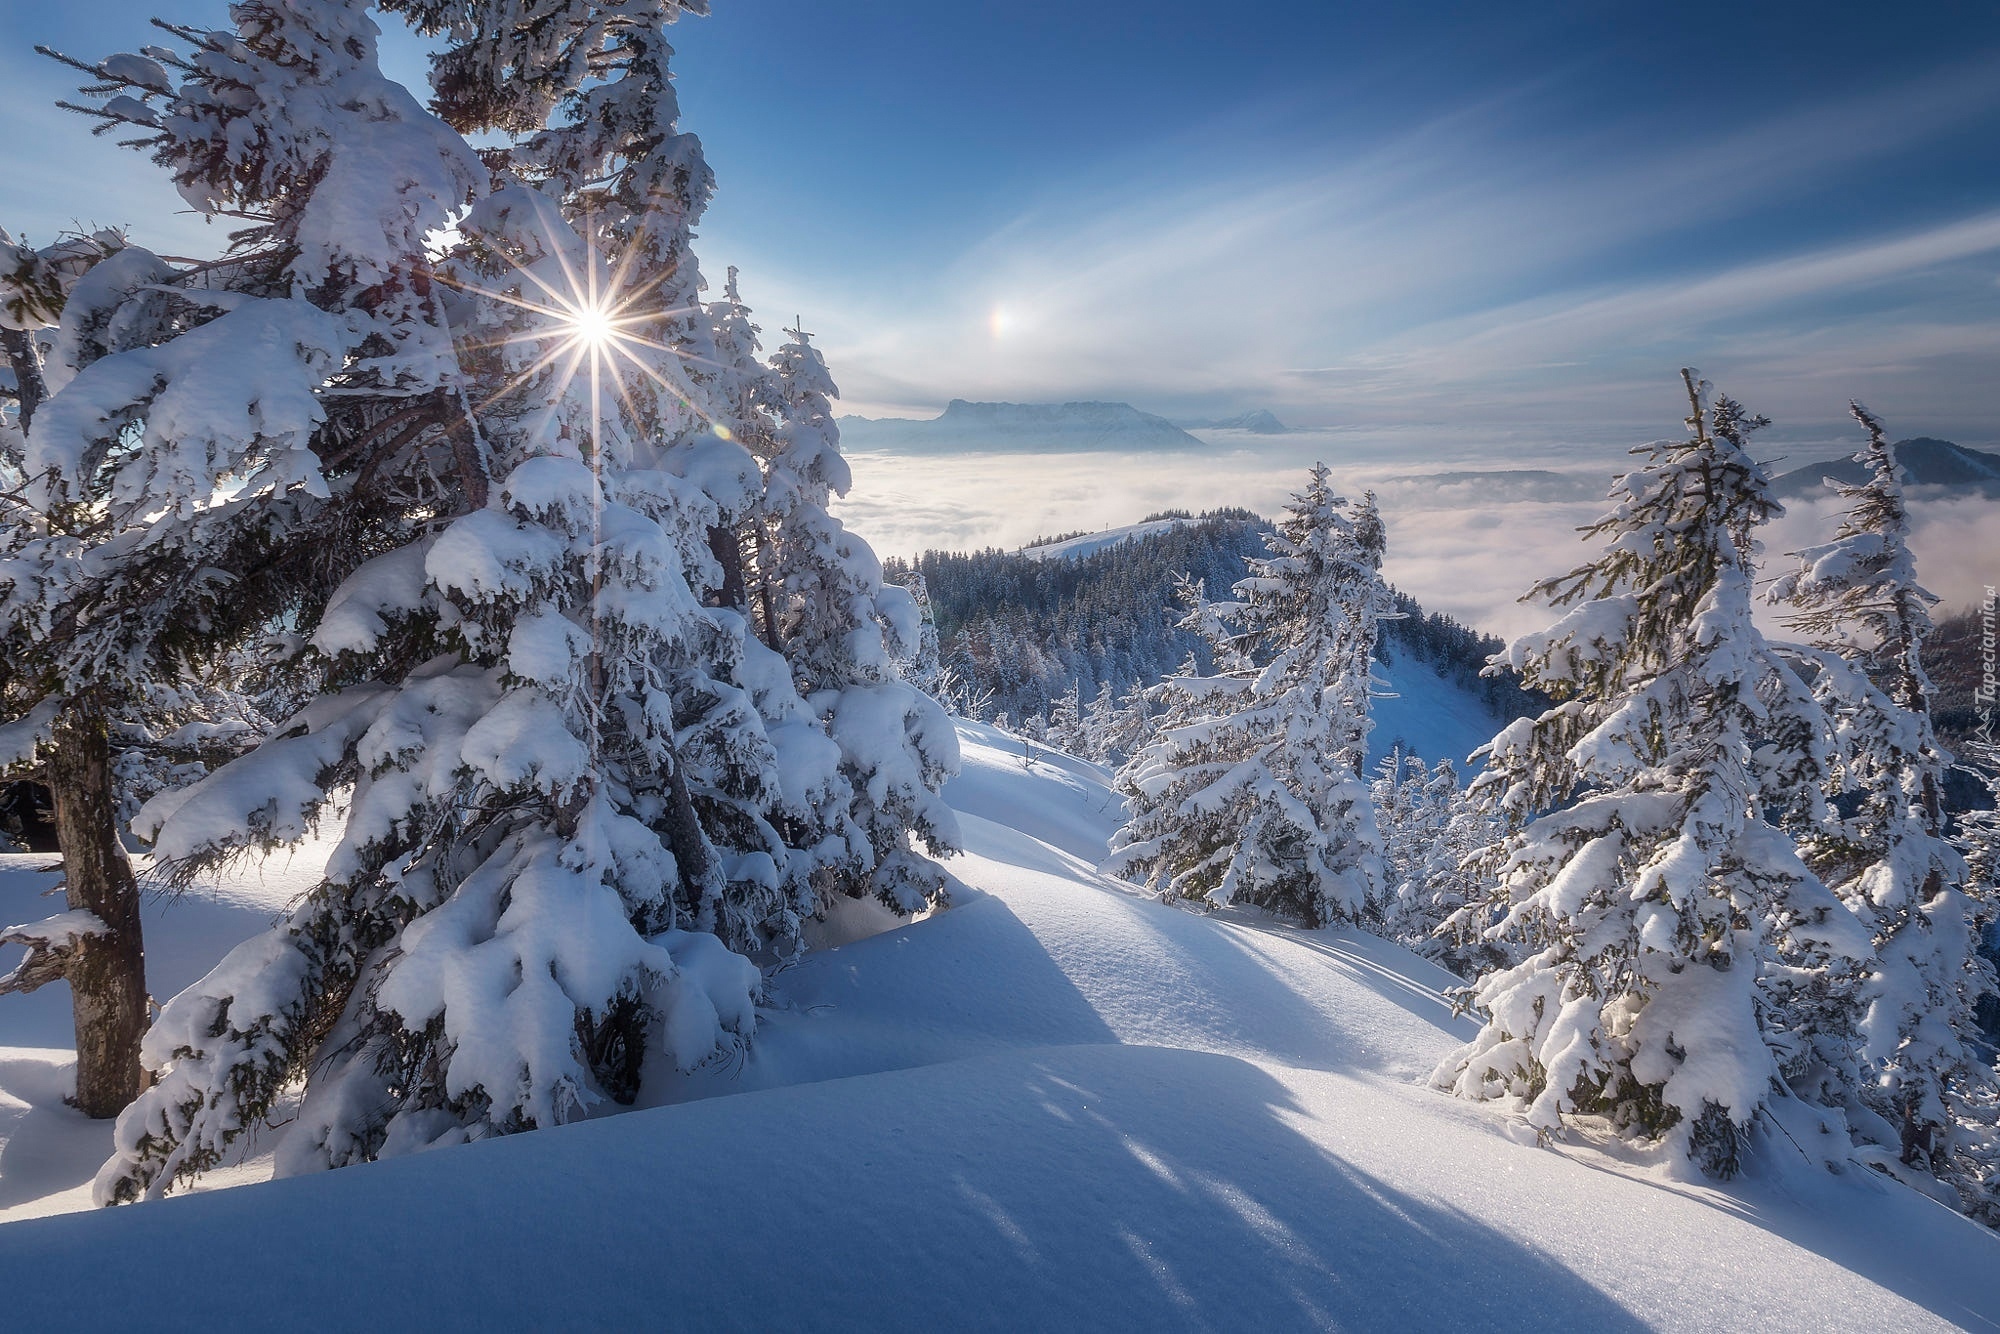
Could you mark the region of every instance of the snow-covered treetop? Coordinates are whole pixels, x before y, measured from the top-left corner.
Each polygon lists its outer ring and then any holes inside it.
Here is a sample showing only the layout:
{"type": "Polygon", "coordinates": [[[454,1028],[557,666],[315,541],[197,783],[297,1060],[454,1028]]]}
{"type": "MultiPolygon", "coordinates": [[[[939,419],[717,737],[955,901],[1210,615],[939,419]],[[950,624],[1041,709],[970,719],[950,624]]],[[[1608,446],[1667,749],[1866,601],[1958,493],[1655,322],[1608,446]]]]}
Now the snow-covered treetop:
{"type": "Polygon", "coordinates": [[[840,395],[821,352],[811,344],[811,335],[796,327],[784,330],[790,337],[771,358],[771,366],[779,377],[783,423],[779,432],[782,479],[774,475],[771,506],[780,513],[796,503],[824,507],[834,495],[845,495],[851,485],[851,470],[839,450],[839,429],[834,419],[832,401],[840,395]],[[799,488],[796,498],[782,493],[784,485],[799,488]]]}
{"type": "Polygon", "coordinates": [[[1113,841],[1112,870],[1143,872],[1161,893],[1225,904],[1241,900],[1269,906],[1316,925],[1364,915],[1380,903],[1379,843],[1366,784],[1361,778],[1375,685],[1371,663],[1381,621],[1396,614],[1381,575],[1382,529],[1371,500],[1356,508],[1331,489],[1327,467],[1317,464],[1266,542],[1267,556],[1249,561],[1250,573],[1233,586],[1236,603],[1209,604],[1198,585],[1183,581],[1178,592],[1189,609],[1182,624],[1209,640],[1218,674],[1173,676],[1157,692],[1168,709],[1154,738],[1118,776],[1133,816],[1113,841]]]}
{"type": "Polygon", "coordinates": [[[622,33],[631,28],[658,29],[686,14],[706,15],[707,0],[379,0],[382,10],[401,14],[424,35],[449,37],[450,46],[433,58],[431,82],[439,113],[461,132],[533,133],[545,124],[558,105],[589,81],[606,78],[622,33]]]}
{"type": "Polygon", "coordinates": [[[1939,599],[1918,583],[1908,540],[1910,526],[1896,446],[1887,439],[1882,423],[1859,402],[1850,402],[1850,412],[1868,434],[1868,443],[1853,459],[1870,469],[1868,480],[1858,485],[1828,482],[1850,506],[1832,541],[1796,551],[1799,568],[1777,579],[1769,591],[1771,601],[1791,603],[1797,610],[1788,623],[1823,642],[1850,629],[1860,631],[1867,641],[1855,646],[1865,652],[1899,651],[1910,637],[1927,634],[1931,627],[1929,610],[1939,599]]]}
{"type": "Polygon", "coordinates": [[[1517,812],[1544,809],[1589,776],[1620,782],[1618,776],[1653,763],[1666,741],[1647,721],[1655,711],[1681,707],[1667,696],[1707,687],[1708,681],[1756,675],[1745,659],[1768,654],[1748,620],[1756,526],[1781,513],[1765,469],[1746,450],[1748,435],[1769,423],[1723,394],[1710,401],[1710,385],[1684,370],[1691,407],[1688,438],[1636,447],[1647,465],[1614,481],[1610,511],[1582,531],[1603,544],[1598,558],[1537,584],[1527,596],[1570,609],[1547,628],[1517,639],[1498,660],[1560,703],[1540,720],[1520,720],[1482,752],[1504,761],[1481,776],[1477,785],[1508,784],[1503,802],[1517,812]],[[1695,663],[1704,664],[1702,681],[1686,675],[1695,663]]]}
{"type": "Polygon", "coordinates": [[[428,240],[484,182],[485,172],[463,140],[378,68],[378,28],[363,7],[330,0],[241,0],[230,7],[235,29],[211,32],[172,28],[194,48],[186,56],[151,47],[148,55],[117,55],[90,69],[103,80],[85,92],[117,94],[95,110],[111,124],[135,124],[154,132],[145,140],[189,204],[206,215],[250,218],[252,225],[235,236],[237,255],[278,261],[282,287],[330,306],[350,303],[358,292],[375,294],[364,306],[407,302],[422,293],[415,269],[428,240]],[[176,87],[158,56],[165,56],[181,76],[176,87]]]}

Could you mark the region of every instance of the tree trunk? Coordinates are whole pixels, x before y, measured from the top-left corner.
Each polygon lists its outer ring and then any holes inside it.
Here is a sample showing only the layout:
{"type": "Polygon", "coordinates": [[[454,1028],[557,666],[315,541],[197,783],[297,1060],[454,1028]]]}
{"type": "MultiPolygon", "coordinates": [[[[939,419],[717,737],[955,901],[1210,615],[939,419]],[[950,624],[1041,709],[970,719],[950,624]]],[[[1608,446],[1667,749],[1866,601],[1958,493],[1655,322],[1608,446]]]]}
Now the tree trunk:
{"type": "Polygon", "coordinates": [[[758,592],[762,615],[763,642],[773,651],[782,654],[784,650],[780,629],[777,623],[769,570],[770,559],[766,537],[760,524],[756,534],[758,574],[758,592]]]}
{"type": "Polygon", "coordinates": [[[91,1118],[114,1117],[144,1089],[144,1076],[139,1057],[140,1041],[148,1022],[139,890],[118,837],[106,719],[95,705],[82,701],[71,704],[57,722],[47,765],[70,908],[89,910],[105,923],[109,934],[88,938],[66,971],[72,992],[77,1054],[77,1107],[91,1118]]]}
{"type": "Polygon", "coordinates": [[[31,335],[23,330],[0,329],[0,352],[4,352],[15,375],[20,408],[18,425],[25,432],[40,404],[47,396],[39,359],[31,335]]]}
{"type": "Polygon", "coordinates": [[[740,538],[736,528],[728,526],[713,526],[708,529],[708,545],[721,566],[722,578],[717,594],[718,605],[732,610],[747,611],[747,600],[740,538]]]}

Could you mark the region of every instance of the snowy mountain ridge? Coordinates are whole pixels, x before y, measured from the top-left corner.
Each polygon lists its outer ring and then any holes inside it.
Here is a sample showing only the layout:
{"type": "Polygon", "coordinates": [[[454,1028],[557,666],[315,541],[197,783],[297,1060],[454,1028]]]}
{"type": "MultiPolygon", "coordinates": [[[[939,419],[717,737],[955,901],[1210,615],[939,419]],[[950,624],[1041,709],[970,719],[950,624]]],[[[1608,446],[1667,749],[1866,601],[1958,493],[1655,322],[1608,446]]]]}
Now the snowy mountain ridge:
{"type": "Polygon", "coordinates": [[[1293,429],[1278,420],[1278,415],[1269,408],[1253,408],[1248,412],[1239,412],[1234,416],[1215,416],[1211,418],[1181,418],[1173,426],[1185,426],[1190,430],[1243,430],[1255,436],[1281,436],[1293,429]]]}
{"type": "Polygon", "coordinates": [[[1175,424],[1184,428],[1226,431],[1238,431],[1256,434],[1286,434],[1291,429],[1267,409],[1256,409],[1226,417],[1178,420],[1175,424]]]}
{"type": "Polygon", "coordinates": [[[1029,451],[1083,451],[1125,449],[1204,449],[1203,442],[1165,419],[1122,402],[1081,401],[1052,404],[977,402],[954,398],[939,417],[931,419],[840,417],[843,444],[848,448],[918,450],[937,448],[986,448],[1029,451]]]}
{"type": "MultiPolygon", "coordinates": [[[[1397,947],[1346,927],[1304,932],[1241,909],[1204,915],[1162,904],[1096,870],[1119,811],[1102,769],[1056,754],[1026,764],[1017,738],[962,722],[963,771],[948,789],[969,849],[951,862],[953,906],[917,922],[848,921],[846,940],[777,975],[745,1058],[645,1092],[644,1108],[551,1130],[151,1204],[10,1223],[0,1230],[0,1279],[20,1327],[111,1325],[143,1306],[150,1327],[211,1330],[252,1310],[286,1309],[352,1328],[391,1321],[447,1327],[624,1326],[672,1314],[693,1327],[1256,1329],[1471,1327],[1942,1329],[2000,1320],[2000,1237],[1843,1158],[1803,1115],[1767,1132],[1746,1176],[1723,1188],[1615,1141],[1541,1146],[1511,1114],[1429,1090],[1428,1073],[1470,1030],[1442,995],[1456,980],[1397,947]],[[253,1236],[263,1257],[212,1283],[188,1278],[253,1236]],[[787,1259],[742,1282],[745,1238],[787,1259]]],[[[0,1100],[0,1180],[49,1190],[86,1177],[105,1129],[53,1101],[59,1078],[0,1100]]],[[[268,1130],[237,1180],[256,1180],[282,1127],[268,1130]]],[[[155,903],[159,915],[201,910],[192,898],[155,903]]],[[[19,1051],[0,1054],[0,1075],[24,1069],[19,1051]]]]}

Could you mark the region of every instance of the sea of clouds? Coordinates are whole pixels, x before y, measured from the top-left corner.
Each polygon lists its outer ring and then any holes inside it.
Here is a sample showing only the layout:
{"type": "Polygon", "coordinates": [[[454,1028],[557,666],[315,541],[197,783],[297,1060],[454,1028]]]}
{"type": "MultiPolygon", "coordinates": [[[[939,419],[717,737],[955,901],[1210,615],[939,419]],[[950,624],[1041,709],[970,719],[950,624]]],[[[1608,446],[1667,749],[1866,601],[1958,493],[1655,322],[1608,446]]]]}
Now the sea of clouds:
{"type": "MultiPolygon", "coordinates": [[[[1159,510],[1238,506],[1275,516],[1316,459],[1325,459],[1344,492],[1376,491],[1389,532],[1387,575],[1426,606],[1505,637],[1547,624],[1549,610],[1517,600],[1536,580],[1569,569],[1592,555],[1577,530],[1601,514],[1611,478],[1630,463],[1622,448],[1564,441],[1494,441],[1460,431],[1412,431],[1302,432],[1265,442],[1230,433],[1209,434],[1210,453],[967,454],[931,457],[860,452],[850,457],[856,483],[837,513],[884,556],[938,549],[1015,548],[1041,536],[1122,526],[1159,510]],[[1481,474],[1528,470],[1541,475],[1515,478],[1481,474]]],[[[1913,541],[1923,580],[1951,610],[1975,603],[1986,585],[2000,583],[2000,503],[1984,498],[1943,498],[1930,493],[1915,501],[1913,541]]],[[[1788,567],[1783,553],[1829,539],[1844,505],[1833,493],[1796,501],[1762,533],[1767,576],[1788,567]]],[[[1776,445],[1760,454],[1785,456],[1773,473],[1847,453],[1851,445],[1776,445]]]]}

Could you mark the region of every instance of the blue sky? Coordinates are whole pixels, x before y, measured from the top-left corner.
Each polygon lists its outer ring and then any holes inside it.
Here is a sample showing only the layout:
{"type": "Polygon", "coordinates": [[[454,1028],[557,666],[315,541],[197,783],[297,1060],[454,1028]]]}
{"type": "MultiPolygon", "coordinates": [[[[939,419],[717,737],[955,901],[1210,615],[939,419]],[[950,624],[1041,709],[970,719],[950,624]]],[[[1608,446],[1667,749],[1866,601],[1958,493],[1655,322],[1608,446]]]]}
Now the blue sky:
{"type": "MultiPolygon", "coordinates": [[[[1966,5],[1347,5],[1296,3],[914,3],[909,0],[715,0],[716,15],[682,25],[679,66],[686,125],[702,135],[722,186],[698,250],[712,276],[734,262],[768,329],[801,314],[825,343],[852,412],[929,414],[950,398],[1120,398],[1169,414],[1269,406],[1291,420],[1330,426],[1441,426],[1554,438],[1672,431],[1676,367],[1690,360],[1802,438],[1831,437],[1848,395],[1865,397],[1898,429],[1991,444],[2000,434],[2000,6],[1966,5]]],[[[183,216],[147,162],[89,138],[86,123],[46,107],[68,79],[26,50],[36,40],[92,55],[143,45],[154,0],[73,5],[0,5],[0,171],[9,183],[0,223],[41,238],[70,220],[130,223],[139,239],[192,252],[220,237],[183,216]]],[[[420,75],[419,51],[405,38],[391,45],[395,67],[420,75]]],[[[184,3],[173,17],[216,23],[220,5],[184,3]]]]}

